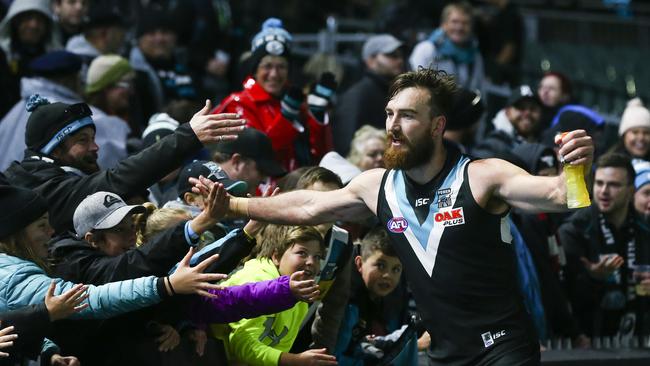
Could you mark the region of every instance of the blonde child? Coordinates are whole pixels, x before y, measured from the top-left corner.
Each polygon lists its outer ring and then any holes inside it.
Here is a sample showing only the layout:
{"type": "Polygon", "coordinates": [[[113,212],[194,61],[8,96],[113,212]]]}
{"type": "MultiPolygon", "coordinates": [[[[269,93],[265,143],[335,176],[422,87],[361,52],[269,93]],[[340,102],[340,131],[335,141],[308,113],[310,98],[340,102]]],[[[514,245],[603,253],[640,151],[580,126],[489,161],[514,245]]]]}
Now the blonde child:
{"type": "MultiPolygon", "coordinates": [[[[337,365],[334,357],[325,353],[326,349],[309,350],[299,354],[289,353],[309,306],[302,301],[290,309],[274,314],[251,319],[245,319],[225,325],[214,325],[212,328],[215,335],[224,341],[229,360],[233,364],[262,365],[337,365]]],[[[242,268],[221,285],[228,286],[271,279],[300,272],[303,279],[312,279],[318,274],[324,249],[323,238],[314,227],[268,225],[261,241],[258,257],[247,261],[242,268]]]]}

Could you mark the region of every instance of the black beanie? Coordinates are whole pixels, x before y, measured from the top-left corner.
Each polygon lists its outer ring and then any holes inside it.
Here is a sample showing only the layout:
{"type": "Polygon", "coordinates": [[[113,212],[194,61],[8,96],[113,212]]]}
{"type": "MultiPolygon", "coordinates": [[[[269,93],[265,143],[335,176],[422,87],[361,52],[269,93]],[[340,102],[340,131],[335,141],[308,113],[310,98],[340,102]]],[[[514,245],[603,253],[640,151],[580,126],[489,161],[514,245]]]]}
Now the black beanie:
{"type": "Polygon", "coordinates": [[[48,155],[68,136],[82,128],[88,126],[95,127],[94,123],[91,117],[92,113],[86,103],[69,104],[61,103],[51,103],[46,99],[37,94],[33,94],[28,100],[26,106],[27,111],[31,113],[27,122],[25,134],[25,142],[28,148],[33,151],[48,155]]]}
{"type": "Polygon", "coordinates": [[[5,238],[23,229],[47,212],[47,203],[40,195],[31,190],[19,187],[7,185],[0,185],[0,206],[2,209],[0,212],[0,238],[5,238]]]}
{"type": "Polygon", "coordinates": [[[482,115],[485,109],[485,104],[481,99],[481,95],[477,92],[462,88],[459,88],[453,95],[451,112],[450,110],[447,120],[446,130],[452,131],[456,131],[468,128],[478,122],[482,115]]]}

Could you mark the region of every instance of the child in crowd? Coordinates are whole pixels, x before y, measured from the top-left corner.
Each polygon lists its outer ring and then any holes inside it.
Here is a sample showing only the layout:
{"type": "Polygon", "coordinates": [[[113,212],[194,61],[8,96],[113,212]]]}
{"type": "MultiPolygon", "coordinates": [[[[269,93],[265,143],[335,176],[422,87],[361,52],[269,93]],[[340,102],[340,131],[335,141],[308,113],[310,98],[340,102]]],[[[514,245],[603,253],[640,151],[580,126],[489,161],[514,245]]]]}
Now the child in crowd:
{"type": "MultiPolygon", "coordinates": [[[[216,163],[212,161],[196,160],[181,169],[179,175],[177,191],[178,191],[178,198],[165,204],[163,208],[178,208],[186,210],[193,216],[198,215],[205,206],[205,197],[199,193],[192,192],[192,186],[189,182],[189,178],[198,178],[202,176],[212,181],[221,183],[229,194],[235,196],[245,196],[248,191],[248,186],[246,182],[238,180],[231,179],[225,171],[216,163]]],[[[210,243],[224,236],[229,232],[237,228],[242,228],[247,222],[241,219],[231,220],[222,217],[217,224],[209,230],[202,234],[201,243],[204,244],[210,243]]]]}
{"type": "MultiPolygon", "coordinates": [[[[208,272],[228,273],[235,269],[242,259],[256,249],[256,242],[255,237],[265,225],[254,220],[247,220],[237,227],[228,229],[219,222],[210,226],[198,236],[198,251],[191,259],[192,266],[218,252],[221,256],[219,261],[207,269],[208,272]]],[[[210,189],[196,193],[191,191],[191,185],[179,185],[180,198],[160,209],[151,204],[145,204],[146,213],[134,215],[134,223],[138,240],[143,243],[150,240],[176,224],[192,217],[199,217],[210,205],[210,189]],[[193,203],[189,206],[186,202],[193,203]]],[[[233,194],[243,194],[246,189],[246,182],[230,180],[220,167],[212,162],[202,161],[195,161],[183,169],[181,173],[182,180],[188,182],[189,178],[210,177],[204,181],[221,185],[228,195],[220,205],[219,220],[223,220],[228,197],[233,194]]],[[[264,197],[279,194],[277,187],[274,191],[268,190],[263,194],[264,197]]]]}
{"type": "Polygon", "coordinates": [[[352,365],[381,364],[382,359],[390,354],[400,354],[388,364],[403,365],[417,365],[417,344],[416,333],[411,329],[408,334],[401,335],[409,322],[408,309],[408,301],[403,286],[399,286],[399,291],[395,291],[400,283],[402,268],[402,264],[390,243],[388,235],[383,227],[375,227],[361,241],[360,252],[354,259],[357,271],[353,271],[350,298],[343,321],[340,328],[335,353],[339,365],[352,365]],[[405,341],[401,337],[411,337],[405,341]]]}
{"type": "MultiPolygon", "coordinates": [[[[245,319],[225,325],[214,325],[212,329],[215,335],[224,341],[228,357],[232,364],[243,363],[250,365],[304,365],[316,361],[324,365],[336,365],[335,357],[325,354],[326,349],[309,350],[299,354],[288,353],[291,347],[307,312],[308,304],[301,302],[289,309],[272,315],[249,319],[245,319]]],[[[300,272],[303,279],[311,279],[320,271],[320,262],[324,250],[322,236],[314,227],[269,225],[265,231],[265,236],[261,239],[260,250],[257,258],[247,261],[242,269],[223,282],[222,286],[228,286],[271,279],[300,272]]]]}
{"type": "Polygon", "coordinates": [[[145,208],[145,212],[133,215],[133,222],[136,234],[136,244],[138,247],[144,244],[163,231],[175,226],[181,222],[191,220],[192,216],[190,212],[181,208],[158,208],[154,203],[146,202],[141,205],[145,208]]]}
{"type": "MultiPolygon", "coordinates": [[[[336,261],[336,269],[333,273],[334,277],[330,279],[328,288],[323,287],[323,295],[319,298],[320,302],[316,302],[310,306],[309,314],[315,314],[306,321],[291,351],[298,352],[303,351],[309,348],[327,348],[330,353],[334,350],[337,341],[338,329],[343,318],[345,305],[347,304],[350,290],[350,274],[352,267],[352,242],[348,234],[348,243],[336,261]]],[[[309,190],[330,191],[342,188],[343,184],[339,175],[328,169],[321,167],[310,167],[305,170],[296,183],[295,190],[305,189],[309,190]]],[[[319,224],[316,227],[326,240],[326,245],[329,245],[329,241],[334,222],[319,224]]]]}

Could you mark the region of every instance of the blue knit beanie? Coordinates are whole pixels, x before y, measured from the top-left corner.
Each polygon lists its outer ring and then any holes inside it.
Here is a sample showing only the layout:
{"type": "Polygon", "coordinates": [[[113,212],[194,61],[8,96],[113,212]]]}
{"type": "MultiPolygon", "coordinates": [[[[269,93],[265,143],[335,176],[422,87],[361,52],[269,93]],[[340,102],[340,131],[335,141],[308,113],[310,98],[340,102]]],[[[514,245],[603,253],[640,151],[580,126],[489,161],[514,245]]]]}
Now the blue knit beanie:
{"type": "Polygon", "coordinates": [[[636,174],[634,184],[637,191],[647,184],[650,184],[650,162],[640,159],[635,159],[632,161],[636,174]]]}

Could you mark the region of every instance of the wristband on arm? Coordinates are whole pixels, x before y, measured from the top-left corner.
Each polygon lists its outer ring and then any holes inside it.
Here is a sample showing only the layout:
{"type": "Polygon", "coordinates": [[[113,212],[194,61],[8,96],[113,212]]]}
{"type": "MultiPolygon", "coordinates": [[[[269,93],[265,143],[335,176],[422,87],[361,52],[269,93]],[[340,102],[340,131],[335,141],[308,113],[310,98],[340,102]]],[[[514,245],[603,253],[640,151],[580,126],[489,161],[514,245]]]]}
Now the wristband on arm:
{"type": "Polygon", "coordinates": [[[248,203],[249,203],[247,198],[231,197],[229,203],[229,208],[232,213],[239,217],[243,217],[250,218],[248,207],[248,203]]]}

